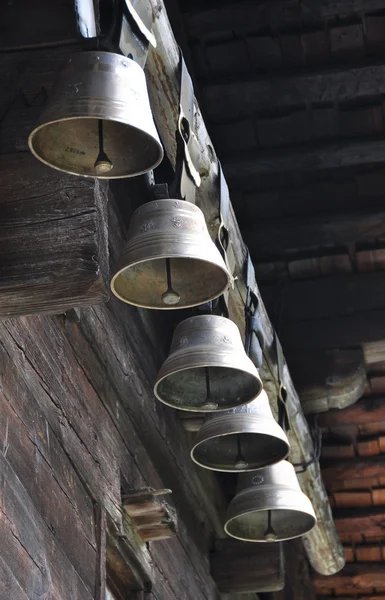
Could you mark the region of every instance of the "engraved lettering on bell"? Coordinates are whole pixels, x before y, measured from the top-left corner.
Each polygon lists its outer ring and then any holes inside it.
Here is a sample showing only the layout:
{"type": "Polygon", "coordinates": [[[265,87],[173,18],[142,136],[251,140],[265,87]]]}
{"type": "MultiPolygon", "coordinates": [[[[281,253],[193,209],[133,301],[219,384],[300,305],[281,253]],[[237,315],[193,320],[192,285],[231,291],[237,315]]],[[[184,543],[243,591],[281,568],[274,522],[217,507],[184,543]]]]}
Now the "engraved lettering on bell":
{"type": "Polygon", "coordinates": [[[264,477],[261,475],[254,475],[252,479],[252,483],[255,485],[259,485],[263,483],[264,481],[264,477]]]}
{"type": "Polygon", "coordinates": [[[173,217],[171,220],[172,225],[176,228],[178,228],[182,227],[183,223],[183,220],[181,218],[177,217],[173,217]]]}
{"type": "Polygon", "coordinates": [[[140,226],[140,230],[143,232],[146,232],[152,230],[155,226],[155,222],[153,221],[146,221],[140,226]]]}
{"type": "Polygon", "coordinates": [[[222,337],[222,340],[224,343],[232,345],[232,339],[228,336],[226,335],[222,337]]]}
{"type": "Polygon", "coordinates": [[[182,336],[178,342],[177,346],[181,348],[182,347],[186,346],[188,343],[188,338],[187,336],[182,336]]]}

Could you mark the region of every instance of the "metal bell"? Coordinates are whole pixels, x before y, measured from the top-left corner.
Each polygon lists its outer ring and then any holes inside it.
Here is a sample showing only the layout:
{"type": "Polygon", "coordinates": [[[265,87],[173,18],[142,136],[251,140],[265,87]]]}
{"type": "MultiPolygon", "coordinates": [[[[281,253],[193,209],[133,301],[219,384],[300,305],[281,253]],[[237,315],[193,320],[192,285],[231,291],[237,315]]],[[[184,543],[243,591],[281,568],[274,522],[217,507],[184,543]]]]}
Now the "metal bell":
{"type": "Polygon", "coordinates": [[[274,464],[286,458],[290,449],[289,443],[285,433],[272,416],[267,393],[263,390],[257,399],[228,413],[209,417],[196,435],[191,453],[192,460],[206,469],[231,472],[252,471],[274,464]]]}
{"type": "Polygon", "coordinates": [[[239,330],[235,323],[224,317],[212,315],[199,315],[185,320],[178,325],[175,330],[169,355],[159,371],[154,389],[155,396],[163,403],[181,410],[201,412],[206,411],[227,410],[249,402],[261,392],[262,386],[257,369],[245,352],[239,330]]]}
{"type": "Polygon", "coordinates": [[[152,116],[144,73],[142,68],[132,60],[121,55],[107,52],[89,51],[73,55],[59,74],[51,95],[35,129],[31,133],[28,141],[30,149],[37,158],[49,166],[76,175],[108,179],[128,177],[145,173],[158,165],[163,157],[163,151],[152,116]]]}
{"type": "Polygon", "coordinates": [[[161,309],[169,309],[184,308],[202,304],[221,295],[229,285],[230,277],[221,254],[210,238],[202,211],[194,204],[181,200],[163,199],[144,204],[135,211],[131,219],[127,244],[120,260],[117,271],[111,282],[111,289],[116,296],[125,302],[146,308],[161,309]]]}
{"type": "Polygon", "coordinates": [[[237,494],[230,504],[226,516],[225,531],[230,536],[244,541],[257,542],[277,542],[303,536],[313,528],[316,522],[315,514],[309,498],[301,491],[294,468],[290,462],[282,461],[275,465],[267,467],[256,472],[241,474],[238,480],[237,494]]]}

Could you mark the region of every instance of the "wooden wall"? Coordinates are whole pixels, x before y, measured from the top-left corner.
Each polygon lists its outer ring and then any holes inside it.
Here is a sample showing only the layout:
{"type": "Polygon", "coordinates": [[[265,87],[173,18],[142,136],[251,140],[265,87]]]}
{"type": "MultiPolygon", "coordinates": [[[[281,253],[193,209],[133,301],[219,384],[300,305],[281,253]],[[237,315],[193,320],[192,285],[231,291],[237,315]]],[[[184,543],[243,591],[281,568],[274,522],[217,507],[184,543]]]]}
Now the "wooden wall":
{"type": "MultiPolygon", "coordinates": [[[[179,523],[177,537],[143,546],[140,550],[148,561],[152,591],[145,600],[214,600],[219,596],[210,572],[208,555],[214,536],[215,520],[219,510],[217,506],[210,522],[204,501],[216,487],[211,475],[204,485],[189,457],[176,413],[155,401],[151,386],[168,349],[171,328],[168,317],[127,306],[113,297],[107,304],[55,316],[31,316],[1,320],[0,329],[0,599],[5,600],[102,600],[104,566],[102,516],[105,512],[118,538],[123,535],[121,493],[147,487],[171,489],[179,523]]],[[[54,5],[42,0],[32,10],[25,0],[2,8],[4,35],[0,44],[0,70],[5,76],[0,94],[0,161],[17,164],[23,161],[36,167],[15,176],[15,186],[24,176],[22,191],[25,197],[32,185],[37,194],[43,194],[55,172],[37,163],[28,153],[26,141],[61,57],[70,52],[75,42],[72,3],[66,0],[54,5]]],[[[114,196],[110,191],[108,220],[110,248],[110,270],[116,264],[125,236],[125,227],[114,196]]],[[[137,182],[127,182],[113,189],[124,201],[125,215],[146,198],[138,196],[137,182]]],[[[67,193],[64,205],[70,210],[72,202],[81,203],[84,186],[79,178],[62,176],[67,193]]],[[[100,193],[99,183],[93,183],[95,195],[100,193]]],[[[107,192],[104,186],[103,199],[107,203],[107,192]]],[[[32,235],[29,242],[32,249],[35,240],[32,235]]]]}

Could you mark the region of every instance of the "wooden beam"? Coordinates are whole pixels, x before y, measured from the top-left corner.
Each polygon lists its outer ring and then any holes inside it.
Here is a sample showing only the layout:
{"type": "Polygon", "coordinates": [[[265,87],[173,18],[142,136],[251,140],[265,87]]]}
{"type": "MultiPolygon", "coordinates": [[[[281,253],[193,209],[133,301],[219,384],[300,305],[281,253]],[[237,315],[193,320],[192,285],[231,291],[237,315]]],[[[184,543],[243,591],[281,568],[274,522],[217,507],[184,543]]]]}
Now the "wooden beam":
{"type": "Polygon", "coordinates": [[[382,137],[360,140],[308,145],[297,148],[291,147],[289,151],[281,149],[274,151],[254,151],[245,153],[241,152],[233,155],[228,155],[222,160],[225,174],[232,186],[238,189],[245,189],[245,181],[248,189],[252,188],[260,176],[269,174],[297,172],[311,172],[324,170],[376,164],[381,164],[385,162],[385,142],[382,137]]]}
{"type": "Polygon", "coordinates": [[[385,65],[380,65],[341,68],[318,71],[305,71],[298,74],[269,74],[269,78],[264,77],[236,79],[231,81],[209,82],[203,87],[203,97],[205,102],[207,118],[217,121],[228,119],[233,119],[241,109],[242,118],[248,115],[253,115],[259,111],[296,107],[305,107],[309,104],[343,102],[359,98],[380,96],[385,93],[385,65]],[[241,106],[238,98],[242,98],[241,106]]]}
{"type": "Polygon", "coordinates": [[[376,342],[385,338],[385,309],[379,309],[374,311],[368,311],[347,316],[341,316],[323,319],[315,319],[293,323],[285,321],[280,328],[280,337],[286,351],[293,348],[298,349],[335,348],[343,348],[359,346],[367,342],[376,342]]]}
{"type": "Polygon", "coordinates": [[[380,562],[378,563],[351,563],[345,566],[343,570],[336,574],[329,577],[315,574],[313,578],[313,582],[316,588],[323,588],[331,590],[335,588],[352,588],[356,594],[359,593],[360,588],[377,588],[385,587],[385,574],[384,563],[380,562]]]}
{"type": "MultiPolygon", "coordinates": [[[[175,164],[175,132],[178,115],[177,111],[179,92],[179,50],[174,38],[163,2],[150,0],[154,8],[155,20],[153,30],[157,39],[157,48],[150,51],[146,68],[149,86],[149,92],[154,116],[167,154],[172,164],[175,164]]],[[[342,567],[345,560],[343,550],[335,530],[330,507],[321,477],[319,464],[316,460],[299,478],[303,490],[310,498],[319,519],[317,525],[306,537],[305,543],[309,558],[314,568],[322,573],[333,573],[342,567]]],[[[195,104],[195,126],[199,147],[200,164],[199,168],[202,179],[202,184],[198,191],[197,203],[203,210],[211,234],[215,236],[218,230],[219,214],[218,162],[198,105],[195,104]]],[[[236,280],[234,289],[230,290],[229,299],[230,316],[239,327],[243,335],[245,330],[244,315],[244,308],[247,290],[245,278],[246,251],[233,210],[230,209],[228,228],[230,237],[229,258],[236,280]]],[[[285,362],[283,376],[283,380],[288,392],[288,411],[291,428],[289,432],[292,461],[297,462],[307,462],[314,459],[314,446],[308,425],[302,410],[299,398],[285,362]]],[[[277,380],[272,375],[277,373],[273,326],[268,317],[262,301],[259,303],[258,314],[265,339],[264,364],[261,370],[262,377],[272,402],[272,408],[277,414],[277,380]]],[[[253,276],[252,288],[260,299],[257,285],[253,276]]]]}
{"type": "Polygon", "coordinates": [[[3,52],[7,51],[48,46],[58,46],[64,43],[77,43],[76,19],[72,0],[64,0],[59,3],[53,3],[49,0],[39,0],[38,10],[27,0],[22,0],[16,4],[7,2],[2,8],[2,33],[0,41],[0,50],[3,52]]]}
{"type": "Polygon", "coordinates": [[[282,288],[282,284],[261,285],[260,289],[266,305],[268,309],[273,309],[277,302],[282,302],[281,321],[291,321],[295,322],[316,319],[323,319],[346,316],[369,311],[385,309],[385,271],[377,271],[379,272],[343,274],[300,281],[287,281],[282,288]]]}
{"type": "Polygon", "coordinates": [[[1,231],[0,248],[1,259],[0,272],[0,318],[38,313],[60,313],[74,307],[104,303],[109,297],[107,286],[108,271],[107,220],[106,207],[108,186],[104,183],[72,177],[50,169],[40,163],[29,152],[16,155],[2,155],[0,162],[0,227],[1,231]]]}
{"type": "Polygon", "coordinates": [[[214,552],[211,556],[211,571],[220,591],[226,593],[239,593],[266,592],[284,589],[284,566],[283,549],[281,544],[273,544],[263,547],[257,544],[248,544],[230,539],[217,541],[214,552]]]}
{"type": "Polygon", "coordinates": [[[256,221],[251,230],[251,223],[245,224],[243,231],[250,250],[255,259],[261,260],[276,257],[282,257],[292,251],[316,250],[323,246],[328,247],[338,246],[345,247],[359,243],[372,242],[385,236],[385,212],[379,210],[368,214],[362,211],[350,213],[340,213],[334,214],[330,213],[277,219],[267,219],[256,221]]]}
{"type": "Polygon", "coordinates": [[[278,28],[285,25],[319,21],[336,15],[356,13],[360,14],[363,10],[369,12],[384,9],[384,0],[365,0],[364,6],[360,0],[325,0],[321,3],[314,4],[311,0],[300,2],[296,0],[277,0],[273,2],[265,1],[257,4],[246,0],[215,8],[204,9],[204,3],[191,8],[185,17],[187,32],[190,38],[199,39],[215,32],[228,31],[240,34],[270,27],[278,28]]]}
{"type": "Polygon", "coordinates": [[[319,420],[319,425],[322,427],[330,427],[339,425],[354,424],[360,425],[361,424],[381,421],[385,421],[385,398],[364,398],[360,400],[352,406],[343,410],[331,411],[320,415],[319,420]]]}

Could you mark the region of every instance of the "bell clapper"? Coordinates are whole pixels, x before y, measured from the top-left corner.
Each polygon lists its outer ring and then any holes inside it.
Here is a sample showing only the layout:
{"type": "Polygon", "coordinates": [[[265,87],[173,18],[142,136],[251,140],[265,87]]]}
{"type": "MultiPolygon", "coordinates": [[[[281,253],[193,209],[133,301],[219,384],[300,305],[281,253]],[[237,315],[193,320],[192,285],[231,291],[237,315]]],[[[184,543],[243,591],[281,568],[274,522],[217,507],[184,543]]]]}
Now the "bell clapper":
{"type": "Polygon", "coordinates": [[[208,410],[216,410],[218,406],[218,404],[213,401],[211,396],[210,381],[209,367],[205,367],[206,392],[206,398],[203,404],[202,403],[202,408],[208,410]]]}
{"type": "Polygon", "coordinates": [[[244,457],[242,453],[241,444],[241,438],[240,434],[237,434],[237,444],[238,452],[234,465],[235,468],[240,470],[248,468],[248,464],[244,457]]]}
{"type": "Polygon", "coordinates": [[[266,530],[264,533],[264,539],[267,541],[274,542],[278,540],[277,535],[275,531],[272,526],[272,511],[268,509],[268,525],[266,530]]]}
{"type": "Polygon", "coordinates": [[[170,259],[166,258],[167,287],[167,291],[162,294],[162,300],[164,304],[169,305],[177,305],[180,301],[180,295],[172,288],[171,269],[170,259]]]}
{"type": "Polygon", "coordinates": [[[103,120],[99,118],[98,123],[98,127],[99,149],[99,153],[97,158],[94,164],[95,169],[98,174],[106,173],[110,171],[113,167],[112,163],[104,151],[104,147],[103,124],[103,120]]]}

